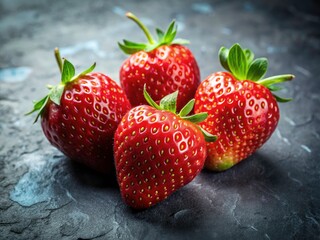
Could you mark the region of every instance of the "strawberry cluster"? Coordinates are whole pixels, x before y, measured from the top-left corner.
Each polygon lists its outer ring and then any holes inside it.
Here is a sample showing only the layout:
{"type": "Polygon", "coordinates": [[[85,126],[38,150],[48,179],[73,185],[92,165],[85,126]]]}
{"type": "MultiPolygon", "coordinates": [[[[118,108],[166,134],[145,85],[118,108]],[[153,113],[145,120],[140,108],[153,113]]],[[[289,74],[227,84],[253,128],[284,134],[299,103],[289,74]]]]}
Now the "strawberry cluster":
{"type": "Polygon", "coordinates": [[[204,167],[213,171],[224,171],[251,155],[267,141],[274,131],[280,118],[279,108],[277,102],[286,102],[291,100],[277,96],[274,92],[281,89],[276,84],[293,79],[293,75],[287,74],[264,78],[268,65],[267,58],[254,58],[254,54],[248,49],[242,49],[239,44],[235,44],[229,49],[222,47],[219,53],[220,63],[227,71],[213,73],[201,82],[199,69],[195,58],[189,49],[181,44],[188,44],[187,40],[175,38],[177,30],[174,20],[165,32],[156,28],[157,40],[155,40],[147,28],[130,12],[126,16],[136,22],[146,35],[149,43],[137,43],[126,40],[119,44],[120,49],[131,56],[120,67],[120,79],[121,87],[107,75],[93,72],[95,64],[76,76],[74,67],[67,59],[61,59],[58,49],[54,51],[61,73],[61,82],[56,86],[48,86],[49,94],[34,104],[34,109],[28,113],[38,112],[35,122],[40,118],[43,131],[49,142],[68,157],[104,174],[116,174],[123,200],[130,206],[137,209],[145,209],[162,201],[175,191],[192,181],[204,167]]]}

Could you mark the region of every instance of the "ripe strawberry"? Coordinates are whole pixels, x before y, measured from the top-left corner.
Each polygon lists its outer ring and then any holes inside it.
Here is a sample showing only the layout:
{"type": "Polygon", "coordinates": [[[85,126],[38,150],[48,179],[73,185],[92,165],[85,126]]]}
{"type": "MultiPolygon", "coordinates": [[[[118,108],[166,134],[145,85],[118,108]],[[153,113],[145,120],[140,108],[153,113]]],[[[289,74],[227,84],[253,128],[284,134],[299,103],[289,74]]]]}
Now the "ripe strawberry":
{"type": "Polygon", "coordinates": [[[180,110],[187,102],[193,98],[197,88],[200,83],[200,72],[195,58],[190,50],[181,44],[187,44],[189,41],[182,39],[175,39],[177,31],[174,20],[169,26],[165,33],[159,29],[156,29],[158,37],[158,41],[154,40],[149,31],[140,21],[138,18],[131,13],[127,13],[127,17],[135,21],[144,32],[149,42],[145,44],[143,43],[135,43],[124,39],[123,44],[119,43],[120,48],[127,54],[132,54],[129,58],[124,61],[120,70],[120,82],[132,106],[136,106],[147,103],[143,96],[143,87],[145,83],[151,96],[156,101],[158,101],[168,94],[177,90],[179,91],[177,109],[180,110]]]}
{"type": "Polygon", "coordinates": [[[103,173],[110,173],[114,169],[112,156],[113,152],[112,146],[114,133],[120,121],[126,112],[131,108],[130,104],[121,88],[109,77],[101,73],[91,73],[96,65],[94,63],[90,68],[75,76],[75,70],[73,65],[64,58],[63,65],[58,51],[56,48],[56,55],[62,75],[61,82],[58,86],[49,86],[50,91],[49,94],[35,104],[33,109],[29,114],[39,110],[35,123],[40,115],[41,117],[41,123],[43,131],[50,143],[61,151],[70,158],[88,166],[93,169],[103,173]]]}
{"type": "Polygon", "coordinates": [[[268,62],[266,58],[258,58],[254,60],[254,55],[250,50],[241,48],[237,43],[229,49],[222,47],[219,53],[222,66],[231,72],[217,72],[210,75],[202,82],[197,90],[195,97],[195,113],[202,112],[207,112],[209,115],[207,119],[200,124],[200,126],[210,132],[217,134],[219,140],[214,143],[207,143],[208,156],[205,165],[205,167],[211,170],[218,171],[226,170],[250,155],[263,145],[269,138],[274,131],[279,120],[279,108],[277,102],[285,102],[291,100],[278,97],[270,91],[280,90],[274,84],[290,80],[295,76],[291,75],[280,75],[262,79],[267,70],[268,62]]]}
{"type": "Polygon", "coordinates": [[[169,95],[162,99],[159,106],[153,101],[148,93],[144,89],[144,94],[147,100],[153,107],[145,105],[135,107],[128,112],[123,118],[116,131],[114,141],[114,153],[117,176],[120,187],[122,197],[127,204],[134,208],[140,209],[147,208],[165,199],[172,193],[188,183],[199,173],[203,166],[206,156],[206,148],[205,139],[208,141],[214,141],[216,137],[202,130],[195,123],[203,120],[207,115],[206,113],[201,113],[191,116],[186,116],[193,108],[194,100],[192,100],[181,110],[179,114],[175,114],[176,110],[176,100],[178,93],[177,91],[169,95]]]}

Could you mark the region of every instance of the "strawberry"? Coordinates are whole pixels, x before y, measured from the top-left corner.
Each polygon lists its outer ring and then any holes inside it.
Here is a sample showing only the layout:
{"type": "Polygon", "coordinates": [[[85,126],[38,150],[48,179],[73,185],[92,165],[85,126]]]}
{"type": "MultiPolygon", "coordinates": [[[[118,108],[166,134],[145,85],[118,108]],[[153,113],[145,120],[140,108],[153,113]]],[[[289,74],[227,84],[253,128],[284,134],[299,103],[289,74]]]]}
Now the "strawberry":
{"type": "Polygon", "coordinates": [[[137,209],[144,209],[156,204],[165,199],[172,193],[190,182],[202,170],[206,155],[206,148],[205,139],[208,141],[214,141],[216,137],[200,129],[195,123],[203,120],[208,115],[205,113],[200,113],[190,116],[186,116],[193,108],[194,100],[192,100],[181,110],[179,114],[176,114],[176,102],[178,91],[175,92],[163,98],[160,102],[160,106],[152,100],[145,88],[144,95],[151,106],[143,105],[135,107],[128,112],[123,118],[116,131],[114,141],[114,153],[117,177],[123,199],[130,206],[137,209]]]}
{"type": "Polygon", "coordinates": [[[204,166],[210,170],[219,171],[226,170],[255,152],[259,148],[267,141],[274,131],[278,123],[280,115],[277,102],[286,102],[291,100],[279,97],[271,92],[281,89],[273,84],[276,84],[293,79],[294,76],[289,74],[263,78],[267,70],[268,62],[266,58],[258,58],[254,60],[254,54],[248,49],[242,49],[237,43],[229,49],[222,47],[219,53],[221,64],[228,72],[216,72],[207,77],[200,85],[195,96],[195,105],[194,109],[195,113],[204,112],[208,113],[208,118],[199,125],[209,132],[215,133],[219,139],[213,143],[207,143],[208,156],[204,166]]]}
{"type": "Polygon", "coordinates": [[[127,54],[131,54],[131,56],[125,60],[120,69],[120,82],[132,106],[136,106],[147,103],[143,96],[143,85],[147,84],[148,91],[153,99],[157,102],[165,96],[177,90],[179,91],[177,109],[180,110],[187,102],[193,98],[197,88],[200,83],[200,72],[195,58],[190,50],[181,44],[187,44],[189,41],[182,39],[175,39],[177,28],[174,21],[172,21],[165,33],[160,29],[156,29],[158,41],[155,41],[148,29],[142,24],[138,18],[131,13],[127,13],[126,16],[136,22],[144,32],[148,40],[148,43],[139,43],[123,40],[123,44],[119,43],[120,48],[127,54]]]}
{"type": "Polygon", "coordinates": [[[38,111],[35,123],[41,115],[41,123],[42,129],[49,142],[71,159],[75,160],[93,169],[103,173],[109,173],[113,172],[113,150],[112,146],[114,133],[120,121],[124,115],[131,107],[122,89],[109,77],[101,73],[91,73],[96,65],[94,64],[89,68],[78,75],[75,75],[75,70],[73,65],[66,59],[62,62],[58,49],[55,50],[56,56],[62,75],[60,84],[56,86],[49,86],[49,94],[39,101],[35,103],[34,108],[29,114],[38,111]]]}

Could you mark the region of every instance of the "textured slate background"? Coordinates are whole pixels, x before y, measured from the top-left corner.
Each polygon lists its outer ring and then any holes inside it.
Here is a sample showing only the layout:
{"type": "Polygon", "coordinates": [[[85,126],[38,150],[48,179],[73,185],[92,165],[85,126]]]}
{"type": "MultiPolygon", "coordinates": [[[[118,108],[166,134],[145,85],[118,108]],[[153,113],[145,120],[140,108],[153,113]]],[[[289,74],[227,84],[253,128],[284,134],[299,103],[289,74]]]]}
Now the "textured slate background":
{"type": "Polygon", "coordinates": [[[245,1],[190,1],[127,1],[72,1],[0,0],[0,239],[226,239],[320,239],[320,166],[319,162],[320,118],[320,5],[316,0],[304,1],[249,0],[245,1]],[[165,28],[172,18],[176,19],[180,28],[179,37],[191,39],[190,47],[198,61],[203,79],[212,72],[221,69],[217,60],[217,52],[221,45],[229,47],[235,42],[252,49],[259,56],[267,56],[270,61],[269,76],[284,73],[292,73],[296,75],[294,82],[286,85],[283,95],[294,98],[293,102],[280,105],[281,119],[277,129],[270,140],[255,154],[240,164],[223,173],[212,173],[204,171],[191,183],[157,206],[144,211],[136,212],[125,206],[120,197],[116,182],[98,175],[71,162],[49,144],[43,135],[39,124],[32,125],[33,117],[22,116],[32,107],[32,100],[41,98],[46,92],[45,85],[58,83],[59,73],[53,55],[53,48],[59,46],[63,55],[75,63],[78,69],[83,69],[95,61],[99,64],[95,70],[106,73],[118,82],[118,69],[126,57],[118,48],[116,42],[124,38],[143,41],[143,37],[136,25],[124,17],[124,13],[129,10],[135,13],[151,28],[158,26],[165,28]]]}

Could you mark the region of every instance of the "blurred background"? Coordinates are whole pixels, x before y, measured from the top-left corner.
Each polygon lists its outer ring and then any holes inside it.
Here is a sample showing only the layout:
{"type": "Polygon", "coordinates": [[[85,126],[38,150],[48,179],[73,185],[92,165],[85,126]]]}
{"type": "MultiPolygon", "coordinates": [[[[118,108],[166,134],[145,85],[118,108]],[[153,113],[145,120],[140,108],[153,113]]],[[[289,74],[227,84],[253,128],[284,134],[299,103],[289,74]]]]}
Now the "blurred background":
{"type": "Polygon", "coordinates": [[[0,239],[231,239],[320,239],[320,196],[318,188],[320,181],[319,151],[320,129],[320,67],[320,2],[315,0],[300,1],[296,0],[248,0],[244,1],[232,0],[188,0],[180,1],[124,0],[114,1],[92,0],[67,0],[63,1],[35,0],[0,0],[0,239]],[[178,25],[178,37],[189,39],[191,43],[189,47],[197,59],[203,79],[214,71],[222,70],[218,60],[218,51],[221,46],[231,47],[236,41],[243,47],[251,49],[257,57],[267,57],[269,61],[268,76],[292,72],[296,77],[294,81],[285,85],[282,96],[295,98],[292,102],[280,105],[281,119],[277,129],[270,140],[256,153],[242,163],[223,173],[202,172],[194,181],[157,206],[142,212],[135,212],[126,207],[121,200],[117,185],[68,161],[59,151],[50,146],[42,133],[40,124],[33,124],[33,117],[23,115],[32,108],[32,100],[42,98],[47,92],[45,85],[58,83],[60,76],[52,50],[59,46],[62,56],[67,58],[81,71],[97,61],[96,71],[103,72],[119,83],[119,68],[127,56],[118,49],[117,42],[126,39],[134,41],[146,41],[142,32],[133,22],[124,16],[127,11],[133,12],[153,31],[157,27],[164,29],[175,18],[178,25]]]}

